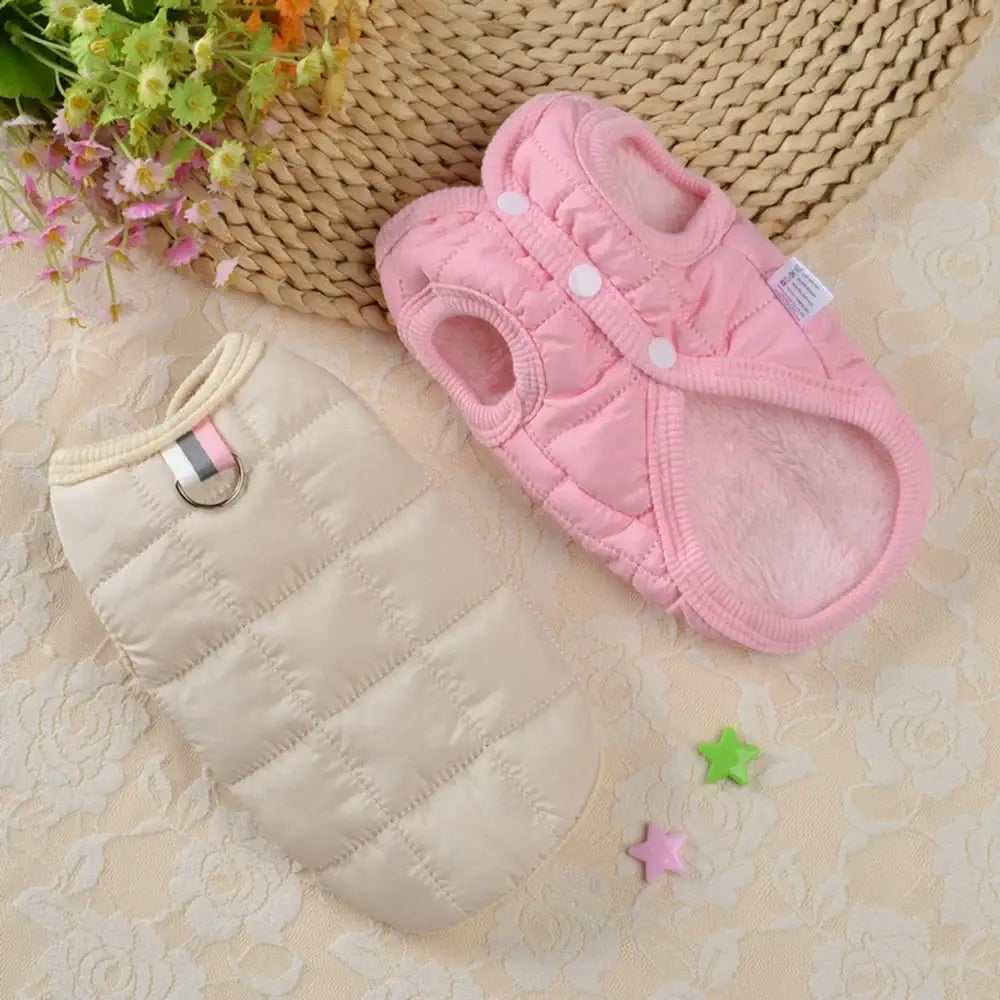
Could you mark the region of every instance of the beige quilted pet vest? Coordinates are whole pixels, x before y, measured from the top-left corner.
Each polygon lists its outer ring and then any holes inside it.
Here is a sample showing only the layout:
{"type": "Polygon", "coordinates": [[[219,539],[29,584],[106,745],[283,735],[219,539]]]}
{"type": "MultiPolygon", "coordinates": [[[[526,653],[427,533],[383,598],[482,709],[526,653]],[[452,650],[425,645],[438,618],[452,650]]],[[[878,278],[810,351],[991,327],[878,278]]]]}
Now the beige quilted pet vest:
{"type": "MultiPolygon", "coordinates": [[[[561,842],[579,815],[595,781],[598,750],[582,692],[522,599],[412,460],[359,400],[333,376],[291,353],[231,333],[181,386],[163,424],[132,436],[55,454],[51,465],[52,503],[68,559],[140,681],[277,844],[318,875],[322,885],[373,917],[404,929],[426,932],[450,926],[513,888],[561,842]],[[182,499],[161,452],[209,414],[245,470],[245,488],[234,502],[215,510],[196,509],[182,499]]],[[[228,488],[231,472],[205,483],[228,488]]]]}

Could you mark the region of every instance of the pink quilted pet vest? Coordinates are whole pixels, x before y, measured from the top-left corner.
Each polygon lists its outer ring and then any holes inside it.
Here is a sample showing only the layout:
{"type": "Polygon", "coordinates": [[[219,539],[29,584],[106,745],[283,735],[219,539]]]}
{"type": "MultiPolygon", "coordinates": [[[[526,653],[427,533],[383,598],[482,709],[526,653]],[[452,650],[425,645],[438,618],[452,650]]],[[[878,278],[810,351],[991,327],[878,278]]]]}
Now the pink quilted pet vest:
{"type": "Polygon", "coordinates": [[[492,449],[564,528],[650,599],[702,629],[763,651],[790,652],[810,646],[868,609],[904,568],[920,536],[929,500],[930,474],[922,443],[880,375],[866,364],[827,304],[829,294],[752,227],[717,187],[679,167],[638,119],[580,96],[556,93],[531,100],[502,125],[484,157],[482,187],[449,189],[420,199],[385,224],[375,248],[385,295],[406,346],[450,394],[479,440],[492,449]]]}

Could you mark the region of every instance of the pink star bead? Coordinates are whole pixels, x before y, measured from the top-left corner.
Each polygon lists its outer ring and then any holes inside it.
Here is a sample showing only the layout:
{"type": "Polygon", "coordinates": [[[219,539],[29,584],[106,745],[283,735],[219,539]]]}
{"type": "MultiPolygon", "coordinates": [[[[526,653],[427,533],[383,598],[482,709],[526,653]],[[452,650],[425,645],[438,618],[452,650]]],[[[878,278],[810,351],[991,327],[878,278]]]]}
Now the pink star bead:
{"type": "Polygon", "coordinates": [[[667,834],[658,826],[651,822],[647,824],[645,841],[628,848],[627,853],[632,857],[645,863],[645,882],[651,883],[658,879],[665,871],[679,873],[686,869],[680,854],[686,838],[684,834],[667,834]]]}

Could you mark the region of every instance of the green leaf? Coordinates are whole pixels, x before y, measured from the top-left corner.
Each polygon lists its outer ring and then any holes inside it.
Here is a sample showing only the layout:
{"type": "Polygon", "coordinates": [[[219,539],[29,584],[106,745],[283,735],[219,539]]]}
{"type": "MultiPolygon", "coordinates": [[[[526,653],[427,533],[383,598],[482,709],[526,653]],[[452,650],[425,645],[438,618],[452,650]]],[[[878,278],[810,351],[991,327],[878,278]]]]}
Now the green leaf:
{"type": "Polygon", "coordinates": [[[272,59],[265,62],[258,63],[254,68],[247,84],[247,90],[250,96],[251,104],[255,110],[260,110],[271,100],[276,96],[280,87],[277,77],[278,62],[272,59]]]}
{"type": "Polygon", "coordinates": [[[249,43],[248,50],[255,58],[261,58],[271,53],[272,49],[273,35],[272,29],[265,23],[252,38],[249,43]]]}
{"type": "Polygon", "coordinates": [[[15,46],[11,40],[5,37],[0,37],[0,96],[8,99],[25,98],[47,99],[55,95],[56,83],[54,73],[28,53],[15,46]]]}
{"type": "Polygon", "coordinates": [[[148,21],[154,19],[159,7],[156,0],[106,0],[112,9],[123,15],[127,15],[137,21],[148,21]]]}
{"type": "Polygon", "coordinates": [[[186,162],[197,146],[196,140],[186,138],[178,141],[174,145],[167,160],[168,165],[173,166],[186,162]]]}

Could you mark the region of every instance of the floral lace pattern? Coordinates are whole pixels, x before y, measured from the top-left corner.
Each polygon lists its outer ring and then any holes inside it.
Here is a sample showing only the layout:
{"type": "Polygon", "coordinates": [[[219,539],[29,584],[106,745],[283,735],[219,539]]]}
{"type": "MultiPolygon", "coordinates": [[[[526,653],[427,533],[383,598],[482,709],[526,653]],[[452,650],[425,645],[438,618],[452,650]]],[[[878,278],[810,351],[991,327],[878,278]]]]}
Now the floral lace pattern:
{"type": "Polygon", "coordinates": [[[867,194],[799,254],[836,292],[836,308],[922,429],[935,469],[935,499],[923,544],[909,573],[877,611],[812,653],[782,659],[729,650],[660,616],[563,536],[470,440],[456,412],[391,337],[336,328],[228,292],[207,290],[152,262],[141,264],[122,291],[132,309],[117,327],[79,331],[59,320],[54,290],[31,280],[38,266],[27,251],[0,255],[0,936],[0,995],[17,1000],[225,1000],[232,998],[455,1000],[519,997],[681,1000],[776,996],[813,1000],[995,1000],[1000,979],[1000,800],[993,777],[1000,762],[1000,239],[1000,35],[994,35],[941,110],[867,194]],[[431,939],[408,938],[367,921],[329,897],[264,839],[216,786],[156,707],[137,694],[63,558],[48,505],[45,471],[52,449],[149,424],[185,367],[230,327],[283,339],[351,384],[431,471],[519,581],[582,671],[607,746],[602,784],[580,829],[526,885],[468,923],[431,939]],[[747,787],[706,786],[694,746],[730,724],[763,750],[747,787]],[[688,872],[647,887],[624,850],[650,820],[688,832],[688,872]]]}

